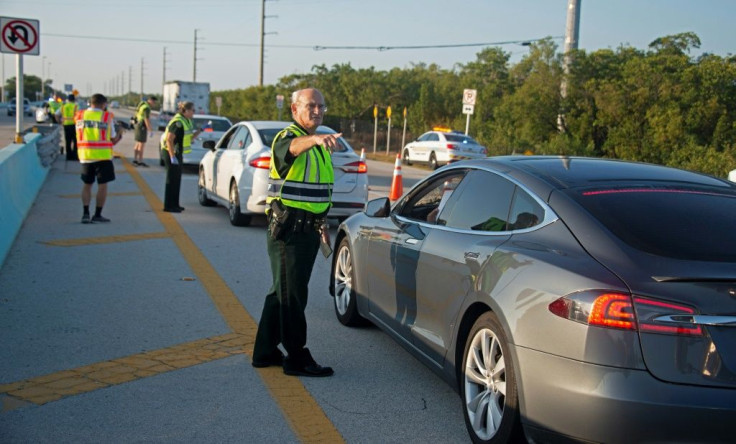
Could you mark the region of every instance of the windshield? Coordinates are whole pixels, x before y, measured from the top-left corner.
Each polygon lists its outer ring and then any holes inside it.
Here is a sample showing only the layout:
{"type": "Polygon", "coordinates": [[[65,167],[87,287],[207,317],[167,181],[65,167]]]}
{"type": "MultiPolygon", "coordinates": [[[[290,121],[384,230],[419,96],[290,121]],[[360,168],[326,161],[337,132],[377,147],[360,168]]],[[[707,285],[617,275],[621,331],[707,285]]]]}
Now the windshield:
{"type": "Polygon", "coordinates": [[[720,190],[711,188],[680,186],[662,186],[658,187],[642,187],[608,188],[581,191],[570,191],[569,195],[578,202],[615,235],[629,245],[642,251],[659,256],[686,260],[726,262],[736,261],[736,237],[733,233],[736,226],[736,189],[720,190]]]}

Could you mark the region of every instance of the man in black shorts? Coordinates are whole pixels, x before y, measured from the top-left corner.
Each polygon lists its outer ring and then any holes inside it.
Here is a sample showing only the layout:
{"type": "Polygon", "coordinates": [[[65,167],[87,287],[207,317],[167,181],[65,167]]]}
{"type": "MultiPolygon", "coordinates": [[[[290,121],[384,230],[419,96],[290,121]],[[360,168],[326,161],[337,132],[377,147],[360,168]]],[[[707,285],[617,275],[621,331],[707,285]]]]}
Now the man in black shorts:
{"type": "Polygon", "coordinates": [[[112,148],[120,139],[123,135],[116,133],[112,114],[105,110],[107,99],[103,94],[95,94],[91,97],[89,109],[78,112],[75,118],[75,126],[77,134],[78,155],[81,166],[81,178],[83,182],[82,194],[83,212],[82,223],[86,224],[96,222],[111,222],[101,214],[107,195],[107,183],[115,180],[112,148]],[[90,218],[89,206],[91,199],[91,189],[96,179],[98,186],[96,200],[96,210],[94,216],[90,218]]]}
{"type": "Polygon", "coordinates": [[[151,94],[146,101],[140,102],[136,110],[136,123],[134,127],[134,141],[135,139],[133,165],[146,167],[148,166],[143,160],[143,153],[147,139],[153,137],[153,127],[150,120],[151,108],[157,102],[157,98],[151,94]]]}

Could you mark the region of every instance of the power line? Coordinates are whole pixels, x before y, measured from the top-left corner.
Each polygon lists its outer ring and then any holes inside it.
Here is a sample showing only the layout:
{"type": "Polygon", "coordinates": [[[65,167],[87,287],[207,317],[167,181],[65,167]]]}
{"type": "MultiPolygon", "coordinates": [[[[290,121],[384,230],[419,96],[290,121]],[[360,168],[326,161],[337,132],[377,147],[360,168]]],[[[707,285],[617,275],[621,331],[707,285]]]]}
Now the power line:
{"type": "MultiPolygon", "coordinates": [[[[270,47],[277,48],[312,49],[316,51],[329,50],[374,50],[381,51],[411,49],[435,49],[469,47],[507,45],[512,44],[525,45],[550,38],[554,40],[562,40],[565,36],[550,36],[550,37],[530,39],[477,43],[444,44],[430,45],[363,46],[334,46],[312,45],[269,45],[270,47]]],[[[191,45],[191,41],[174,40],[147,39],[124,37],[90,36],[49,33],[42,33],[43,36],[102,40],[126,41],[146,43],[156,43],[179,44],[191,45]]],[[[224,42],[208,42],[201,45],[224,46],[253,47],[259,47],[259,44],[224,42]]]]}

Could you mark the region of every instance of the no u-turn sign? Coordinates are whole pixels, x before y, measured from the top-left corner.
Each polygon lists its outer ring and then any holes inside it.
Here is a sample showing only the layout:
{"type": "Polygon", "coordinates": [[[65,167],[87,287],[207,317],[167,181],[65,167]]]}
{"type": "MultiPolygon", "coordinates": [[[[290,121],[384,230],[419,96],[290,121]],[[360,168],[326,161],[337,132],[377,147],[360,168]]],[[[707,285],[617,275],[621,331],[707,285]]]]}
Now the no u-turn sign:
{"type": "Polygon", "coordinates": [[[40,24],[38,20],[17,18],[0,17],[0,52],[7,53],[25,55],[39,55],[40,50],[39,48],[40,24]]]}

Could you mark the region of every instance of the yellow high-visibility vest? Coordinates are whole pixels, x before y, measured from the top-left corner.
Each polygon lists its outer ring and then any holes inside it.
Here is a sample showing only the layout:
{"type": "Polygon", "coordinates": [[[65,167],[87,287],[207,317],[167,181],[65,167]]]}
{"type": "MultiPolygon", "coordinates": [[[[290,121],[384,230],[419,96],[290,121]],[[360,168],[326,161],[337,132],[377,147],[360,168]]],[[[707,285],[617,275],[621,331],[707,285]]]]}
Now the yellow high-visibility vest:
{"type": "Polygon", "coordinates": [[[267,204],[274,199],[280,199],[284,205],[305,210],[317,214],[325,213],[331,207],[331,197],[334,180],[334,171],[329,151],[323,145],[317,145],[296,157],[285,178],[280,177],[275,165],[273,147],[277,141],[290,131],[300,137],[307,135],[298,125],[292,124],[277,134],[272,145],[272,159],[269,174],[267,204]]]}
{"type": "Polygon", "coordinates": [[[111,140],[112,124],[112,116],[109,112],[95,109],[88,109],[83,111],[79,111],[75,117],[78,154],[80,162],[91,161],[111,160],[113,144],[111,140]]]}

